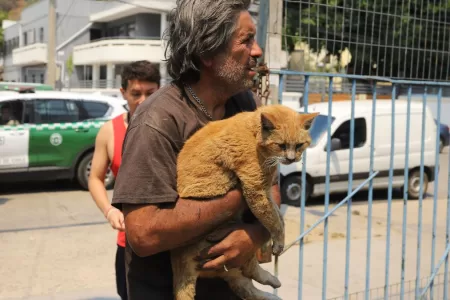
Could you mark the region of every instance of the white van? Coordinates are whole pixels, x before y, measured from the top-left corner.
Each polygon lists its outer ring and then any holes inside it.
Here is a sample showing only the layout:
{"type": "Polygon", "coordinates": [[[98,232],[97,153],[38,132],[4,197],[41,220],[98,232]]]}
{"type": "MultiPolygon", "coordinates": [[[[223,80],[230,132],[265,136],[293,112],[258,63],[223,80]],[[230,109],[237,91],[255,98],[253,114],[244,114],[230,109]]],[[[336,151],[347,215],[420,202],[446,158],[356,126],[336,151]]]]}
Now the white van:
{"type": "MultiPolygon", "coordinates": [[[[332,103],[332,109],[330,167],[330,193],[341,192],[347,192],[349,175],[351,101],[341,101],[332,103]]],[[[328,102],[308,105],[308,112],[319,112],[320,114],[315,120],[310,132],[313,141],[310,148],[306,150],[307,155],[306,164],[306,201],[312,196],[325,195],[326,189],[327,137],[328,115],[328,102]]],[[[355,102],[354,118],[355,116],[354,129],[353,172],[353,189],[360,185],[363,181],[369,177],[372,128],[372,110],[373,102],[368,100],[359,100],[355,102]]],[[[391,139],[392,102],[388,100],[378,100],[376,107],[374,150],[374,170],[380,172],[373,180],[373,189],[387,189],[389,182],[391,139]]],[[[410,132],[408,193],[410,199],[418,199],[420,191],[420,175],[422,116],[423,107],[422,103],[412,101],[410,111],[410,132]]],[[[405,163],[407,122],[407,101],[397,99],[395,106],[394,136],[395,140],[394,151],[394,157],[393,188],[403,188],[405,163]]],[[[280,165],[281,193],[283,202],[290,205],[299,206],[301,198],[301,187],[302,161],[289,165],[280,165]]],[[[427,106],[425,121],[423,194],[427,193],[428,183],[434,181],[436,142],[436,133],[437,127],[431,111],[427,106]]],[[[303,107],[298,109],[299,113],[305,112],[303,107]]],[[[363,189],[367,190],[370,184],[366,184],[363,189]]]]}

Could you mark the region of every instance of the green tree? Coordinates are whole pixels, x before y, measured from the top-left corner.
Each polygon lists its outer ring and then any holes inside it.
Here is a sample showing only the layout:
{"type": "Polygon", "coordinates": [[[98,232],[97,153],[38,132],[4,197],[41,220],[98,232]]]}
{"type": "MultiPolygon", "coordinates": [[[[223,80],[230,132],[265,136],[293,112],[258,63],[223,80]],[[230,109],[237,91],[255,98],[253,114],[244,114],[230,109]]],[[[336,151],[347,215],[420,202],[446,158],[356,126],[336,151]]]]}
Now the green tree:
{"type": "Polygon", "coordinates": [[[434,79],[447,79],[448,73],[447,65],[449,61],[448,48],[450,37],[450,23],[446,21],[450,16],[450,1],[388,0],[311,0],[307,2],[284,2],[285,32],[284,48],[291,52],[299,40],[306,42],[317,52],[324,46],[331,54],[339,55],[339,51],[347,47],[352,54],[352,60],[346,72],[367,75],[376,75],[394,77],[434,79]]]}

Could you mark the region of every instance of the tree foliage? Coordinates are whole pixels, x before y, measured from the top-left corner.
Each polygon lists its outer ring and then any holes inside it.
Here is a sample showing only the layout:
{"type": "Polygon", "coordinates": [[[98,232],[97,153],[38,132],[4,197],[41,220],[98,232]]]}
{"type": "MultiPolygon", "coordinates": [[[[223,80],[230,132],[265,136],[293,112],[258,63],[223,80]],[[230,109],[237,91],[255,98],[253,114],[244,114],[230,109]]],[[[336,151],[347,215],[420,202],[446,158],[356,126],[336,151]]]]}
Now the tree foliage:
{"type": "Polygon", "coordinates": [[[308,43],[313,50],[318,51],[323,47],[333,54],[339,55],[339,51],[347,47],[352,54],[353,59],[349,66],[348,72],[358,74],[410,78],[437,79],[446,79],[448,75],[449,54],[448,49],[450,38],[450,1],[386,0],[304,0],[297,2],[284,2],[284,10],[285,24],[283,31],[285,35],[284,42],[284,48],[291,52],[300,40],[308,43]]]}

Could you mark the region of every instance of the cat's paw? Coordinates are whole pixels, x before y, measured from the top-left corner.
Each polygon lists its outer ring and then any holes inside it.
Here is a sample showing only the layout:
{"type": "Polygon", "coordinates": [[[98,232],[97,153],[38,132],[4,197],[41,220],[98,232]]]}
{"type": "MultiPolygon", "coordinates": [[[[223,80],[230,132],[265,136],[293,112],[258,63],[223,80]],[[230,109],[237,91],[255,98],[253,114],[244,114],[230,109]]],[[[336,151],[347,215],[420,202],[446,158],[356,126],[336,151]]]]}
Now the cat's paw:
{"type": "Polygon", "coordinates": [[[279,288],[281,287],[281,283],[278,278],[274,276],[270,276],[270,277],[267,281],[266,285],[269,285],[274,288],[279,288]]]}
{"type": "Polygon", "coordinates": [[[272,251],[273,255],[278,256],[280,255],[284,248],[284,243],[276,242],[274,242],[272,246],[272,251]]]}

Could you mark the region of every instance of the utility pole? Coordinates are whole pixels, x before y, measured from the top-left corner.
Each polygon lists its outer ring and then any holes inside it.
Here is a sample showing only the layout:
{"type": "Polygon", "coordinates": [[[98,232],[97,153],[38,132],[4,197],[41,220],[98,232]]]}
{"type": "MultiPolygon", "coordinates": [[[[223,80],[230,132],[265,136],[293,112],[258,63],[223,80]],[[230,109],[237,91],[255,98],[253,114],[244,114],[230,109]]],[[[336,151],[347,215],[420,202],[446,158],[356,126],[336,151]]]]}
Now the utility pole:
{"type": "Polygon", "coordinates": [[[48,0],[49,4],[48,11],[48,31],[47,54],[47,70],[46,83],[51,86],[55,88],[56,76],[56,0],[48,0]]]}
{"type": "MultiPolygon", "coordinates": [[[[257,41],[260,47],[263,49],[264,59],[270,69],[281,69],[282,45],[282,27],[283,21],[282,17],[283,7],[283,0],[261,0],[259,3],[259,11],[257,31],[257,41]]],[[[278,97],[279,75],[269,75],[270,85],[270,93],[269,98],[271,103],[274,104],[278,102],[278,97]]],[[[265,88],[265,82],[263,82],[263,91],[265,88]]]]}
{"type": "MultiPolygon", "coordinates": [[[[266,58],[268,65],[270,69],[281,69],[282,51],[282,35],[283,13],[283,0],[268,0],[269,4],[269,13],[268,24],[267,28],[268,34],[266,44],[266,58]]],[[[271,99],[271,103],[274,104],[278,103],[279,77],[278,75],[270,75],[269,79],[270,81],[270,90],[271,90],[269,98],[271,99]]]]}

